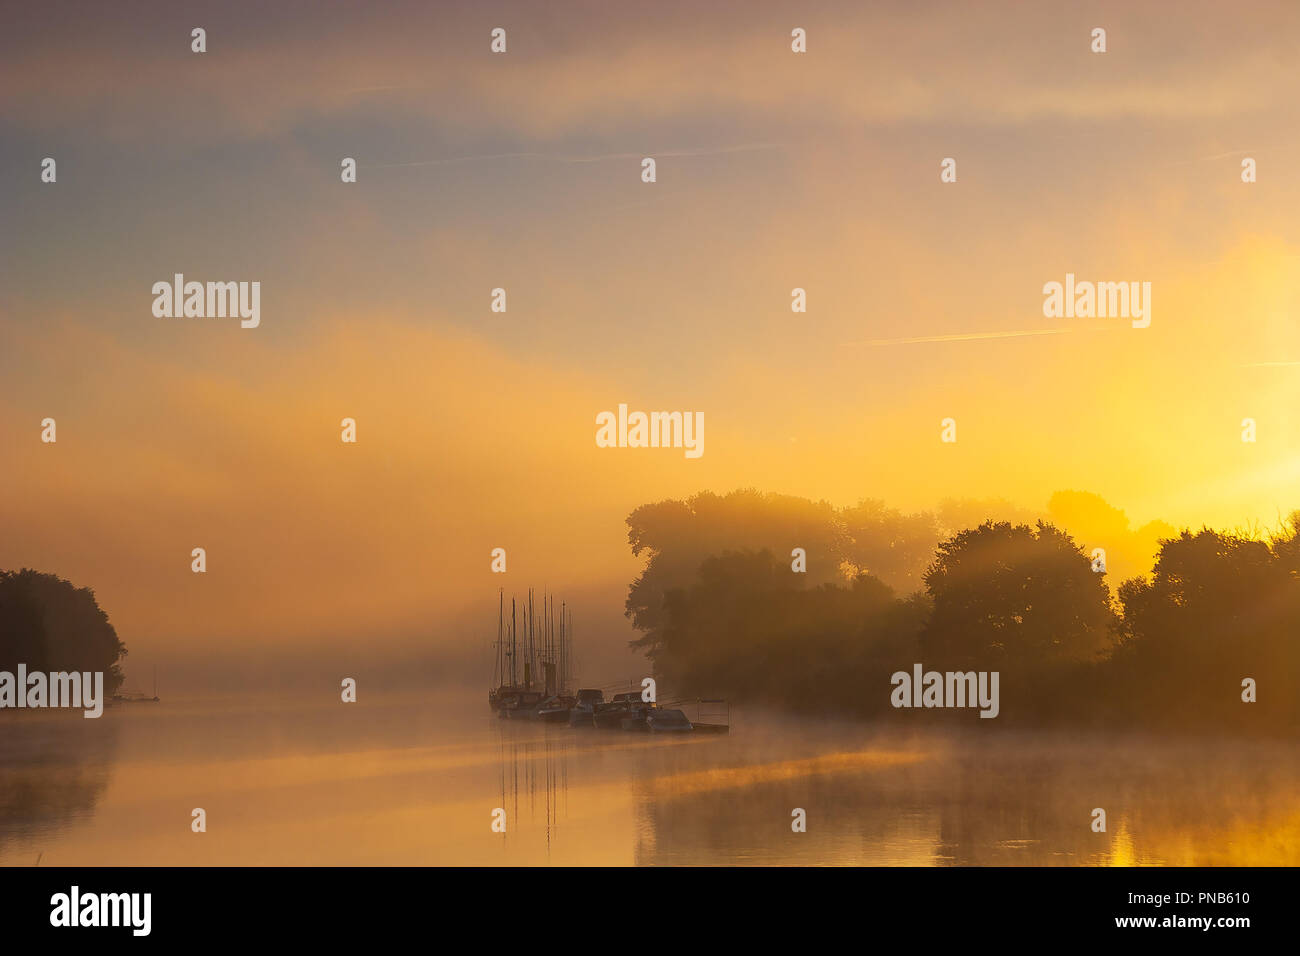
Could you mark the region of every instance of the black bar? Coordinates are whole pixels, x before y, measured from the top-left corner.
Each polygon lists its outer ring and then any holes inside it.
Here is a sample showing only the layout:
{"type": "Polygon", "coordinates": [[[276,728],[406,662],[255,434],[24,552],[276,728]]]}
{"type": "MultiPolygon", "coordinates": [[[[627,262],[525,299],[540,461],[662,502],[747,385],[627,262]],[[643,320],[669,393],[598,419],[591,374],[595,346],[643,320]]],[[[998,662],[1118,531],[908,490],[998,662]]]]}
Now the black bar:
{"type": "Polygon", "coordinates": [[[596,870],[388,868],[28,868],[0,869],[0,923],[7,944],[26,939],[96,945],[109,942],[211,945],[216,942],[283,941],[298,944],[419,940],[458,948],[528,934],[546,907],[561,907],[565,940],[637,940],[654,949],[746,940],[770,944],[773,930],[794,931],[812,945],[817,939],[868,944],[904,935],[923,945],[946,940],[969,943],[1069,941],[1129,937],[1144,944],[1205,938],[1230,946],[1260,933],[1272,938],[1288,929],[1294,872],[1286,869],[1004,868],[726,868],[695,870],[626,869],[613,874],[596,870]],[[76,885],[80,894],[150,893],[149,935],[137,937],[131,927],[52,927],[53,897],[76,885]],[[1148,919],[1153,925],[1119,925],[1119,921],[1148,919]],[[1209,918],[1209,929],[1184,922],[1209,918]]]}

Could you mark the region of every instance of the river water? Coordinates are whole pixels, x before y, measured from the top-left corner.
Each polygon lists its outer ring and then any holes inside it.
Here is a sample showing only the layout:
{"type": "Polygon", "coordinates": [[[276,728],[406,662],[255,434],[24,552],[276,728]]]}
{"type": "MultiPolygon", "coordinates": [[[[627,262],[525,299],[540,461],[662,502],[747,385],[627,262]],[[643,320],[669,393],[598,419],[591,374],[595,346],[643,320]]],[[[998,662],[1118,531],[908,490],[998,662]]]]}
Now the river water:
{"type": "Polygon", "coordinates": [[[1231,865],[1300,863],[1300,752],[1282,742],[1179,740],[1055,733],[1015,734],[976,720],[967,732],[924,732],[733,711],[730,735],[659,736],[500,721],[488,710],[484,694],[370,697],[344,705],[331,690],[314,699],[247,696],[180,699],[112,707],[97,721],[69,713],[0,713],[0,865],[427,864],[514,865],[811,863],[889,865],[1231,865]],[[206,833],[190,829],[195,807],[206,813],[206,833]],[[1106,811],[1106,833],[1093,832],[1094,807],[1106,811]],[[807,832],[792,832],[795,810],[803,809],[807,832]],[[503,815],[505,833],[492,830],[503,815]]]}

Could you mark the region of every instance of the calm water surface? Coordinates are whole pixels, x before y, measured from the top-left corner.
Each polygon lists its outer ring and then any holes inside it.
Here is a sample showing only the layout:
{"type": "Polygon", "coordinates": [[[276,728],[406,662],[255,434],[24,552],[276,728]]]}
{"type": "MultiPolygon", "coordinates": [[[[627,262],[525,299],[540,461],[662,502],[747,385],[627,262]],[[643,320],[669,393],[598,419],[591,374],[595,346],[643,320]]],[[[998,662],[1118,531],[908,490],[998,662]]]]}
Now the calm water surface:
{"type": "Polygon", "coordinates": [[[477,694],[460,698],[393,697],[346,705],[328,699],[196,698],[114,707],[97,721],[66,713],[5,713],[0,721],[0,865],[402,864],[961,864],[1300,864],[1300,754],[1283,743],[1177,741],[1061,734],[921,733],[733,712],[733,733],[726,736],[649,736],[498,721],[477,694]],[[1107,809],[1108,833],[1090,831],[1092,808],[1107,809]],[[191,833],[191,809],[207,811],[207,833],[191,833]],[[794,807],[807,811],[807,833],[790,832],[794,807]],[[506,810],[507,833],[491,832],[495,808],[506,810]]]}

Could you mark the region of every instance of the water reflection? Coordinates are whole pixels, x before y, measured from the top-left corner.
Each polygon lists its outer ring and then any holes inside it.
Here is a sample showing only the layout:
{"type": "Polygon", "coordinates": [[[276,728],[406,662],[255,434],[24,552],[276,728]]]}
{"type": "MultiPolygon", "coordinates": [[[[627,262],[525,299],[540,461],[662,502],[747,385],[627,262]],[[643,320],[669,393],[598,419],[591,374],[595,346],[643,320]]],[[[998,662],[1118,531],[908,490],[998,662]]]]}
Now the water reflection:
{"type": "Polygon", "coordinates": [[[1293,865],[1300,861],[1300,772],[1294,751],[1281,743],[1145,740],[1119,742],[1062,735],[970,735],[909,738],[900,750],[877,738],[862,750],[794,761],[771,758],[775,744],[762,747],[769,755],[763,762],[693,773],[666,766],[640,785],[639,811],[653,834],[638,862],[654,864],[728,862],[813,862],[882,865],[1293,865]],[[790,813],[796,807],[807,812],[807,833],[793,833],[790,813]],[[1093,809],[1106,810],[1107,832],[1093,831],[1093,809]]]}
{"type": "Polygon", "coordinates": [[[36,863],[43,851],[39,849],[46,837],[91,819],[97,802],[107,789],[117,742],[117,727],[110,722],[83,719],[80,713],[6,713],[0,740],[0,861],[6,858],[7,851],[17,853],[17,845],[37,849],[30,859],[14,859],[14,863],[36,863]]]}
{"type": "Polygon", "coordinates": [[[528,728],[542,731],[542,736],[521,738],[515,727],[502,727],[498,737],[498,754],[500,769],[500,807],[507,810],[507,827],[501,838],[507,845],[513,829],[509,821],[522,821],[522,826],[540,826],[544,835],[546,855],[549,862],[553,838],[558,838],[561,816],[567,816],[568,774],[568,754],[573,741],[551,732],[551,728],[528,728]],[[520,793],[524,794],[524,817],[520,812],[520,793]]]}
{"type": "Polygon", "coordinates": [[[356,705],[243,698],[114,712],[97,721],[40,717],[5,721],[0,739],[0,865],[30,865],[44,852],[44,865],[421,864],[520,865],[642,864],[1179,865],[1297,864],[1300,860],[1300,754],[1284,743],[1089,737],[1076,734],[924,733],[739,713],[730,736],[652,735],[497,721],[477,701],[432,706],[426,698],[403,698],[356,705]],[[190,809],[207,809],[209,833],[190,833],[190,809]],[[1092,832],[1092,810],[1106,809],[1107,833],[1092,832]],[[795,808],[806,811],[807,832],[790,829],[795,808]],[[506,832],[492,830],[492,812],[506,810],[506,832]]]}

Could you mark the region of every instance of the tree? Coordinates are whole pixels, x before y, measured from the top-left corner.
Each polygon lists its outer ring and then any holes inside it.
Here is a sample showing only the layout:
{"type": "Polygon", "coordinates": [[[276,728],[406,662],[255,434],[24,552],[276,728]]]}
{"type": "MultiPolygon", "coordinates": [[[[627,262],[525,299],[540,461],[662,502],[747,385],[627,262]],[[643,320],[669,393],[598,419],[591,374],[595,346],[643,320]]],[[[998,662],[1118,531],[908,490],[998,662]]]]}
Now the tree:
{"type": "Polygon", "coordinates": [[[1300,643],[1296,636],[1300,613],[1300,514],[1291,517],[1290,531],[1266,540],[1204,528],[1196,533],[1186,530],[1163,543],[1150,579],[1133,578],[1118,589],[1122,615],[1117,628],[1122,643],[1114,661],[1114,680],[1128,709],[1184,726],[1191,722],[1222,727],[1232,725],[1281,727],[1300,716],[1300,643]],[[1259,686],[1258,702],[1247,705],[1241,701],[1241,681],[1250,676],[1259,686]]]}
{"type": "Polygon", "coordinates": [[[24,569],[20,571],[0,571],[0,669],[13,673],[21,662],[31,671],[54,672],[104,672],[105,694],[113,694],[122,683],[123,677],[118,661],[127,653],[106,614],[98,605],[91,589],[77,587],[55,575],[24,569]]]}
{"type": "Polygon", "coordinates": [[[1096,660],[1111,646],[1112,611],[1102,573],[1093,572],[1090,560],[1066,533],[1040,520],[1035,526],[987,521],[976,528],[962,531],[939,544],[934,561],[924,574],[925,587],[933,602],[933,612],[921,638],[928,665],[983,670],[1006,668],[1021,671],[1096,660]]]}
{"type": "Polygon", "coordinates": [[[927,609],[919,599],[898,600],[887,586],[870,575],[861,575],[845,586],[829,584],[803,588],[785,562],[768,551],[723,552],[702,562],[695,584],[668,592],[665,603],[665,620],[655,658],[656,675],[676,693],[766,702],[803,710],[861,714],[888,710],[888,677],[904,661],[915,660],[915,639],[927,609]]]}
{"type": "Polygon", "coordinates": [[[760,493],[751,489],[736,491],[724,496],[704,491],[685,501],[671,500],[640,506],[628,516],[629,540],[634,556],[650,555],[645,568],[630,587],[625,609],[634,626],[645,635],[631,644],[644,649],[653,661],[662,644],[666,596],[674,589],[689,587],[696,579],[703,561],[728,551],[767,551],[788,556],[795,547],[802,547],[807,554],[808,573],[791,575],[792,586],[801,587],[844,580],[843,569],[843,533],[829,504],[791,496],[760,493]]]}
{"type": "Polygon", "coordinates": [[[924,572],[942,535],[937,517],[931,512],[904,513],[874,499],[864,499],[854,506],[840,511],[847,538],[846,560],[857,573],[869,573],[900,593],[907,594],[920,589],[924,572]]]}

